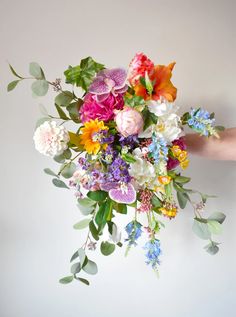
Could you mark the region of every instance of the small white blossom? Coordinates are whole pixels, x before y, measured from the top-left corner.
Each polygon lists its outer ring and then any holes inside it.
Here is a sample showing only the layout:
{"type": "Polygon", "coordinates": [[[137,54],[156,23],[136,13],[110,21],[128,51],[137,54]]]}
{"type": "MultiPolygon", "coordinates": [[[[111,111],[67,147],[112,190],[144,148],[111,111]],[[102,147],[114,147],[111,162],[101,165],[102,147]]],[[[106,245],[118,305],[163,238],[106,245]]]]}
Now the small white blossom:
{"type": "Polygon", "coordinates": [[[35,148],[41,153],[48,156],[54,157],[54,156],[62,154],[68,147],[69,137],[68,131],[63,127],[65,126],[58,126],[56,122],[54,121],[46,121],[36,129],[35,133],[33,138],[35,143],[35,148]]]}

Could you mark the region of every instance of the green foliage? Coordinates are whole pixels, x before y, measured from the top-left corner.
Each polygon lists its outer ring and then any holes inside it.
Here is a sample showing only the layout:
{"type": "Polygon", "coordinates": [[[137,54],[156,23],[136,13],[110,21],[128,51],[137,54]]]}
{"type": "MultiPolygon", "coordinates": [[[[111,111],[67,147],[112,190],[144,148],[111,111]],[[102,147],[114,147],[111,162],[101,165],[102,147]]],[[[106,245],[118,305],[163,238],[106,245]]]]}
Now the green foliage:
{"type": "Polygon", "coordinates": [[[84,284],[89,286],[90,284],[88,280],[83,278],[77,277],[79,278],[75,278],[84,284]]]}
{"type": "Polygon", "coordinates": [[[223,223],[226,217],[225,214],[224,214],[221,212],[215,212],[211,214],[208,218],[208,220],[213,220],[219,222],[221,224],[223,223]]]}
{"type": "Polygon", "coordinates": [[[16,80],[11,82],[10,82],[7,87],[7,91],[9,92],[13,90],[21,80],[16,80]]]}
{"type": "Polygon", "coordinates": [[[81,266],[80,262],[78,262],[74,263],[71,267],[71,273],[74,275],[80,272],[81,270],[81,266]]]}
{"type": "Polygon", "coordinates": [[[44,171],[45,173],[51,176],[57,177],[58,179],[58,175],[50,169],[49,168],[45,168],[44,171]]]}
{"type": "Polygon", "coordinates": [[[152,206],[155,208],[158,208],[162,206],[162,203],[158,197],[154,194],[152,197],[151,202],[152,202],[152,206]]]}
{"type": "Polygon", "coordinates": [[[96,263],[90,260],[89,259],[87,263],[82,269],[87,273],[93,275],[97,274],[98,271],[96,263]]]}
{"type": "Polygon", "coordinates": [[[199,221],[199,218],[195,218],[194,220],[193,227],[192,226],[193,231],[198,237],[202,239],[207,240],[211,238],[211,234],[209,229],[207,223],[202,223],[204,222],[199,221]]]}
{"type": "Polygon", "coordinates": [[[87,92],[88,88],[92,82],[93,78],[95,77],[96,73],[103,69],[104,69],[104,65],[98,63],[94,61],[91,57],[87,57],[87,58],[81,60],[80,65],[74,67],[70,66],[68,68],[64,73],[66,77],[66,83],[74,84],[79,87],[83,88],[87,92]]]}
{"type": "Polygon", "coordinates": [[[180,176],[176,176],[174,179],[175,182],[179,184],[184,184],[190,182],[191,178],[190,177],[180,176]]]}
{"type": "Polygon", "coordinates": [[[127,153],[126,154],[122,154],[122,159],[129,163],[133,163],[137,161],[136,160],[131,154],[127,153]]]}
{"type": "Polygon", "coordinates": [[[115,251],[115,244],[111,243],[107,241],[103,242],[102,241],[100,248],[102,254],[106,256],[110,255],[111,254],[115,251]]]}
{"type": "Polygon", "coordinates": [[[109,221],[111,219],[112,207],[112,201],[111,199],[107,199],[106,202],[101,204],[99,209],[95,217],[95,221],[99,227],[101,229],[98,231],[102,230],[108,220],[109,221]]]}
{"type": "Polygon", "coordinates": [[[217,221],[213,220],[207,220],[207,223],[209,231],[213,234],[221,234],[222,232],[222,228],[221,224],[217,221]]]}
{"type": "Polygon", "coordinates": [[[60,173],[63,177],[67,179],[71,178],[76,170],[76,164],[72,162],[71,162],[64,164],[61,166],[60,173]]]}
{"type": "Polygon", "coordinates": [[[63,111],[61,107],[56,104],[55,105],[55,106],[57,110],[59,117],[64,120],[70,120],[69,116],[68,118],[65,112],[63,111]]]}
{"type": "Polygon", "coordinates": [[[49,86],[48,82],[44,79],[39,79],[41,80],[37,80],[32,83],[31,88],[34,94],[38,96],[43,96],[47,94],[49,87],[49,86]]]}
{"type": "Polygon", "coordinates": [[[79,230],[86,229],[84,228],[88,227],[91,220],[92,219],[84,219],[80,221],[73,226],[74,229],[79,230]]]}
{"type": "Polygon", "coordinates": [[[91,220],[89,224],[89,228],[92,235],[95,240],[98,241],[99,239],[99,234],[98,230],[95,225],[93,221],[91,220]]]}
{"type": "Polygon", "coordinates": [[[147,107],[142,111],[143,121],[144,119],[144,125],[143,130],[145,131],[150,125],[158,123],[157,122],[157,118],[154,114],[149,111],[147,107]]]}
{"type": "Polygon", "coordinates": [[[219,243],[213,241],[212,240],[209,244],[204,247],[204,248],[209,254],[214,255],[219,251],[219,246],[218,248],[219,243]]]}
{"type": "Polygon", "coordinates": [[[107,192],[100,190],[96,191],[92,191],[88,192],[87,196],[91,199],[95,201],[96,201],[100,202],[105,200],[107,196],[107,192]]]}
{"type": "Polygon", "coordinates": [[[55,179],[52,179],[52,183],[57,187],[60,188],[64,188],[69,189],[69,188],[64,182],[57,178],[53,178],[55,179]]]}
{"type": "Polygon", "coordinates": [[[69,105],[74,98],[73,92],[72,94],[70,91],[64,91],[60,93],[55,97],[55,104],[59,106],[60,107],[65,107],[69,106],[69,105]]]}
{"type": "Polygon", "coordinates": [[[68,284],[72,282],[74,278],[72,274],[71,276],[67,276],[60,279],[59,282],[62,284],[68,284]]]}
{"type": "Polygon", "coordinates": [[[30,76],[31,74],[34,78],[39,79],[45,79],[45,76],[42,69],[38,63],[32,62],[32,64],[31,62],[29,66],[29,70],[30,76]]]}
{"type": "Polygon", "coordinates": [[[21,79],[25,79],[23,77],[17,74],[17,73],[11,65],[9,63],[9,67],[13,75],[21,79]]]}
{"type": "Polygon", "coordinates": [[[52,120],[48,117],[43,117],[39,119],[38,119],[35,126],[36,129],[45,122],[48,121],[52,120]]]}
{"type": "Polygon", "coordinates": [[[113,202],[113,206],[114,210],[118,212],[119,213],[123,214],[127,214],[127,205],[125,204],[113,202]]]}
{"type": "Polygon", "coordinates": [[[141,107],[145,105],[145,101],[142,97],[134,95],[135,96],[129,97],[130,96],[125,96],[124,99],[126,105],[133,108],[137,107],[141,107]]]}
{"type": "Polygon", "coordinates": [[[187,193],[183,193],[179,191],[177,191],[177,197],[180,208],[183,209],[186,207],[187,202],[189,199],[188,195],[187,193]]]}
{"type": "Polygon", "coordinates": [[[83,103],[83,100],[82,99],[78,99],[78,101],[74,102],[69,104],[66,108],[69,113],[70,118],[75,122],[78,123],[80,122],[79,116],[80,118],[79,111],[79,110],[83,103]]]}

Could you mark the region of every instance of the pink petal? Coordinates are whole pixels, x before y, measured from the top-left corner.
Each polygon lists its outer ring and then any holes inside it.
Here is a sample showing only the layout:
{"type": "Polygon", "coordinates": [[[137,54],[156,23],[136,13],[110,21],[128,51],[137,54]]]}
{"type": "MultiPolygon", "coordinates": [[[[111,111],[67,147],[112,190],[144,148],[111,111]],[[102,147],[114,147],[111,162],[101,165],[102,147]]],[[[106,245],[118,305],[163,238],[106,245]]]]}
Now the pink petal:
{"type": "Polygon", "coordinates": [[[127,73],[125,69],[119,68],[114,68],[116,69],[106,70],[105,72],[106,76],[112,79],[115,83],[116,84],[115,87],[117,89],[124,87],[127,77],[127,73]]]}
{"type": "Polygon", "coordinates": [[[93,81],[89,88],[89,92],[95,94],[101,95],[102,94],[106,94],[110,92],[110,89],[104,81],[104,78],[101,76],[97,76],[93,81]]]}
{"type": "Polygon", "coordinates": [[[136,192],[132,184],[128,183],[130,184],[127,184],[127,190],[125,191],[120,188],[112,189],[109,192],[109,197],[116,202],[120,203],[131,204],[135,202],[136,200],[136,192]]]}

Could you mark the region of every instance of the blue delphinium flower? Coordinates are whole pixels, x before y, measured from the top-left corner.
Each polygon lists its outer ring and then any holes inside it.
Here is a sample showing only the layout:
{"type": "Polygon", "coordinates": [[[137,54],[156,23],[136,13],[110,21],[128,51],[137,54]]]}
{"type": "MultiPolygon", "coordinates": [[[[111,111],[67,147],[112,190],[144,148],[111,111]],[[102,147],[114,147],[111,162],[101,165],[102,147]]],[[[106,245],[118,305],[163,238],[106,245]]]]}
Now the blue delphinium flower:
{"type": "Polygon", "coordinates": [[[154,158],[156,164],[158,164],[161,159],[165,160],[166,162],[168,159],[168,149],[166,141],[165,142],[164,138],[157,138],[156,134],[154,133],[152,136],[152,142],[149,146],[148,148],[150,152],[151,157],[154,158]]]}
{"type": "Polygon", "coordinates": [[[161,253],[160,245],[160,241],[157,239],[153,239],[145,243],[144,249],[147,251],[145,255],[147,260],[146,259],[146,263],[149,265],[150,263],[152,267],[154,270],[157,270],[158,265],[160,265],[160,262],[159,257],[161,253]]]}
{"type": "Polygon", "coordinates": [[[142,232],[142,225],[138,222],[135,220],[126,225],[125,229],[126,233],[127,231],[128,237],[125,241],[128,241],[128,246],[132,246],[132,245],[136,246],[137,244],[136,240],[141,236],[142,232]]]}
{"type": "Polygon", "coordinates": [[[213,118],[211,118],[211,116],[209,112],[200,108],[201,109],[195,110],[197,109],[192,109],[189,114],[190,114],[190,117],[187,122],[190,128],[191,128],[197,132],[200,133],[205,136],[208,136],[212,134],[213,130],[212,124],[214,123],[215,119],[213,118]]]}

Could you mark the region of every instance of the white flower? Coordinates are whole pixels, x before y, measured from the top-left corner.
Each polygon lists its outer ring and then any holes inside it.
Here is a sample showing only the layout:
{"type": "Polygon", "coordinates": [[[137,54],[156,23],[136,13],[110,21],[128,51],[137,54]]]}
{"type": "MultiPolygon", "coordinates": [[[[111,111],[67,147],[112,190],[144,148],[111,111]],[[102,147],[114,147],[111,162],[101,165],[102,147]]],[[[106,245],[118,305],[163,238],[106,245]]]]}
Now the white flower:
{"type": "Polygon", "coordinates": [[[45,155],[53,157],[54,156],[62,154],[68,147],[67,143],[69,142],[69,135],[67,131],[64,127],[65,126],[58,126],[56,122],[54,121],[46,121],[36,129],[35,133],[33,138],[35,143],[35,148],[41,153],[45,155]]]}
{"type": "Polygon", "coordinates": [[[134,157],[136,160],[136,162],[130,164],[130,168],[129,173],[136,181],[140,186],[146,185],[147,186],[151,189],[152,188],[156,185],[156,181],[157,179],[154,167],[150,162],[143,158],[143,153],[140,148],[136,148],[133,152],[134,157]]]}
{"type": "Polygon", "coordinates": [[[180,127],[181,122],[179,117],[176,113],[178,107],[174,103],[170,103],[162,100],[158,101],[150,100],[148,103],[148,108],[150,112],[155,114],[158,118],[157,120],[157,124],[153,124],[148,127],[145,131],[139,134],[139,138],[150,138],[154,132],[155,132],[158,137],[163,138],[169,143],[183,135],[183,133],[180,127]]]}

